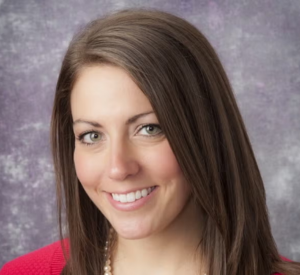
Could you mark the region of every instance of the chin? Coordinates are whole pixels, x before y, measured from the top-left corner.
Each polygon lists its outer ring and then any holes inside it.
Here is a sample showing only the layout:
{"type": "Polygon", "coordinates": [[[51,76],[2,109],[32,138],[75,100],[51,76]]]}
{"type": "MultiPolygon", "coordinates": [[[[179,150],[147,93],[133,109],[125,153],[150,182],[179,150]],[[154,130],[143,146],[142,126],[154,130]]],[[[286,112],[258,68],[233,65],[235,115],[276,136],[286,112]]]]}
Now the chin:
{"type": "Polygon", "coordinates": [[[134,240],[146,238],[153,234],[154,232],[153,228],[149,227],[150,226],[145,226],[145,222],[143,225],[134,223],[126,222],[127,223],[122,223],[112,224],[116,232],[120,237],[125,239],[134,240]]]}

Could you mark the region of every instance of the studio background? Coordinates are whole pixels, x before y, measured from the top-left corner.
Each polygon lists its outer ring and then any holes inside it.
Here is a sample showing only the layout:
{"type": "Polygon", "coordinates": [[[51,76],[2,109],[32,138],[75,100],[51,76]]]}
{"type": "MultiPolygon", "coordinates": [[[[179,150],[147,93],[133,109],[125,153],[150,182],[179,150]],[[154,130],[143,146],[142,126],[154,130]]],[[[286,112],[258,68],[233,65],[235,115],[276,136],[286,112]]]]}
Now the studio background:
{"type": "Polygon", "coordinates": [[[291,259],[300,261],[300,120],[300,0],[235,1],[225,0],[212,1],[206,0],[150,0],[146,1],[114,0],[66,1],[0,0],[0,268],[5,262],[55,241],[58,239],[55,202],[55,187],[49,140],[49,126],[55,87],[63,55],[75,31],[91,20],[117,9],[133,7],[149,7],[161,9],[183,17],[200,29],[207,37],[218,53],[231,81],[239,107],[244,119],[265,184],[271,223],[274,236],[281,254],[291,259]]]}

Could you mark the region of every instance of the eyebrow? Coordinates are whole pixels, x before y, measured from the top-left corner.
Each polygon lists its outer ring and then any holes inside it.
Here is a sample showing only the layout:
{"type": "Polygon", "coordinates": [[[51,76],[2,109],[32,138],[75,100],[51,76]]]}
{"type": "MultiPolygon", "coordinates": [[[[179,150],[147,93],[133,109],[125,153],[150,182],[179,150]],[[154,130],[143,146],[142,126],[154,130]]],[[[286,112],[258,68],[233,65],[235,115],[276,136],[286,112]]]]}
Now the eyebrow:
{"type": "MultiPolygon", "coordinates": [[[[127,125],[131,124],[135,122],[140,118],[150,114],[154,113],[153,111],[149,111],[149,112],[137,114],[130,118],[126,121],[126,125],[127,125]]],[[[102,125],[97,122],[84,120],[80,119],[78,119],[73,122],[73,126],[79,123],[83,123],[91,125],[94,127],[98,127],[99,128],[103,127],[102,125]]]]}

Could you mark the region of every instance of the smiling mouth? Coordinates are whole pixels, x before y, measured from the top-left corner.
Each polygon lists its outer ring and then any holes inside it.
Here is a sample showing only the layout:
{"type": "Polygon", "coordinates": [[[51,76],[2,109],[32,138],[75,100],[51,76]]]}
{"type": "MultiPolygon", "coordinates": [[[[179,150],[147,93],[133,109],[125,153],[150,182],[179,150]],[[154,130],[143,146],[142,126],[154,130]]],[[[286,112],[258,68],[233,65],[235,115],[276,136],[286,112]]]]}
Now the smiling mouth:
{"type": "Polygon", "coordinates": [[[138,190],[134,192],[130,192],[126,194],[123,194],[111,193],[113,200],[123,203],[135,202],[135,201],[143,198],[146,197],[157,188],[157,186],[153,186],[145,189],[138,190]]]}

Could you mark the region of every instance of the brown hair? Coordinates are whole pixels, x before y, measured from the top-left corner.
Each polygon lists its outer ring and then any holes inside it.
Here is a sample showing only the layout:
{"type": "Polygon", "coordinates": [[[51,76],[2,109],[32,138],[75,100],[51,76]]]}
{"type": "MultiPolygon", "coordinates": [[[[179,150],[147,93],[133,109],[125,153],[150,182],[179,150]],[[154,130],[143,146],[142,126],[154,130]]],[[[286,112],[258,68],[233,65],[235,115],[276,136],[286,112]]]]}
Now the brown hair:
{"type": "Polygon", "coordinates": [[[294,262],[288,263],[281,259],[272,236],[268,217],[265,192],[262,180],[243,121],[238,109],[229,81],[216,53],[203,34],[188,22],[174,15],[161,11],[145,9],[128,9],[111,14],[91,22],[73,38],[64,58],[56,88],[52,120],[52,144],[57,183],[58,207],[61,238],[68,237],[70,246],[70,257],[63,273],[77,275],[101,274],[104,266],[102,254],[108,232],[108,222],[86,194],[76,176],[73,160],[74,142],[70,104],[70,94],[81,69],[88,66],[106,63],[114,65],[126,70],[151,103],[158,119],[184,175],[191,187],[195,202],[204,209],[206,219],[200,247],[209,269],[208,275],[217,275],[224,274],[237,275],[270,274],[275,271],[290,275],[300,274],[300,264],[294,262]],[[62,233],[66,222],[66,236],[62,233]]]}

